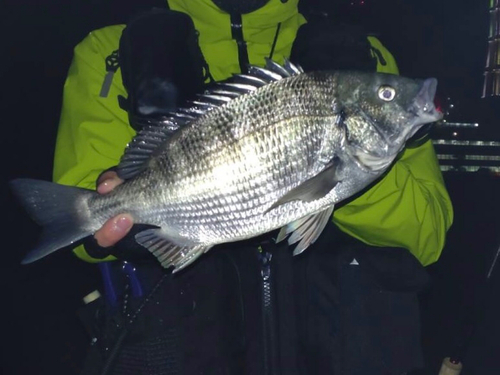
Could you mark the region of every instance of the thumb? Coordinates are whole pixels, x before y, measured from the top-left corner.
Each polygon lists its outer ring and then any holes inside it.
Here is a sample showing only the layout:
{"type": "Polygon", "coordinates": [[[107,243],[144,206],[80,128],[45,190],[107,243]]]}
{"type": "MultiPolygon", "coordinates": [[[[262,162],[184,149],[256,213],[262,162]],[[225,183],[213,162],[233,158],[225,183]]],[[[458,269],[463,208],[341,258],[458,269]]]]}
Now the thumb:
{"type": "Polygon", "coordinates": [[[122,214],[114,217],[108,220],[99,230],[95,232],[94,236],[100,247],[109,247],[114,245],[120,240],[129,232],[133,225],[133,217],[129,214],[122,214]]]}

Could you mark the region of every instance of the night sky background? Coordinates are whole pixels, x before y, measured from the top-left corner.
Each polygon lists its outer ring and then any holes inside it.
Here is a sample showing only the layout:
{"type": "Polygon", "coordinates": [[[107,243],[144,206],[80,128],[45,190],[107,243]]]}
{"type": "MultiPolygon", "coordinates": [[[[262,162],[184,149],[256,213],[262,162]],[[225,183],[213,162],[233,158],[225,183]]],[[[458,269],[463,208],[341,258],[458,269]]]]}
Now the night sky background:
{"type": "MultiPolygon", "coordinates": [[[[77,374],[89,340],[76,315],[82,297],[99,286],[99,276],[95,267],[78,261],[68,252],[59,252],[32,265],[20,266],[20,261],[35,242],[39,230],[13,200],[6,183],[11,178],[24,177],[50,180],[55,139],[61,104],[62,87],[72,56],[72,48],[92,30],[111,24],[124,23],[136,11],[162,5],[162,1],[75,0],[69,1],[2,0],[0,4],[0,104],[2,167],[1,199],[3,218],[1,275],[3,288],[0,373],[8,374],[77,374]]],[[[455,352],[463,353],[464,374],[497,374],[496,362],[500,347],[500,305],[500,265],[494,269],[490,278],[485,278],[499,244],[499,224],[498,177],[481,174],[455,174],[444,176],[455,206],[455,221],[441,260],[429,268],[434,283],[422,294],[422,316],[426,366],[419,374],[437,374],[442,358],[455,352]]],[[[500,98],[481,99],[488,32],[488,0],[365,0],[365,5],[350,7],[352,17],[378,36],[395,56],[402,75],[413,77],[436,77],[439,81],[439,95],[451,98],[456,107],[449,120],[465,122],[477,122],[481,125],[471,136],[478,139],[500,140],[500,98]]],[[[329,1],[307,0],[308,6],[329,8],[329,1]]]]}

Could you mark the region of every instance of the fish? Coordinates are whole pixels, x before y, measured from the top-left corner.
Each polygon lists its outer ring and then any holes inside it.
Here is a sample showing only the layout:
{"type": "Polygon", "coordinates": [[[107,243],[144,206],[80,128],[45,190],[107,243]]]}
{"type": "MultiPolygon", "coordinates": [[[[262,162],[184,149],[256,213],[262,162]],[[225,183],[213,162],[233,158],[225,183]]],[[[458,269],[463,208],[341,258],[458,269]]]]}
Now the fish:
{"type": "Polygon", "coordinates": [[[348,199],[374,183],[389,170],[409,140],[422,126],[439,120],[443,115],[434,107],[437,79],[413,79],[389,74],[353,71],[324,71],[304,72],[302,68],[287,60],[282,64],[268,59],[264,67],[250,66],[247,73],[235,75],[233,79],[219,83],[202,93],[186,107],[159,120],[146,123],[126,147],[117,169],[118,175],[125,181],[108,194],[100,195],[96,191],[21,177],[10,181],[11,189],[33,219],[44,228],[36,248],[24,258],[23,263],[30,263],[90,236],[110,218],[123,213],[131,214],[135,223],[148,224],[147,228],[135,235],[135,240],[154,254],[163,267],[178,271],[186,267],[215,245],[252,238],[277,230],[276,242],[287,240],[296,255],[302,253],[319,237],[338,203],[348,199]]]}

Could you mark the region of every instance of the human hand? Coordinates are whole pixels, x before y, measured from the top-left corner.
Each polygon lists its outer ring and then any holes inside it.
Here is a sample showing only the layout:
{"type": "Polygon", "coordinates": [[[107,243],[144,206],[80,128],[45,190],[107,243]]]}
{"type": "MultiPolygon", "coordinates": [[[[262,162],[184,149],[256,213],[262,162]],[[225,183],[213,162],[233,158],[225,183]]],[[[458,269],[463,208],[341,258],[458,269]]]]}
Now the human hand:
{"type": "MultiPolygon", "coordinates": [[[[100,229],[95,232],[94,237],[99,246],[107,248],[112,246],[128,234],[133,225],[133,217],[129,214],[120,214],[108,220],[100,229]]],[[[117,186],[123,182],[123,180],[119,178],[116,172],[112,170],[108,170],[100,176],[97,182],[97,192],[100,194],[106,194],[113,190],[117,186]]]]}

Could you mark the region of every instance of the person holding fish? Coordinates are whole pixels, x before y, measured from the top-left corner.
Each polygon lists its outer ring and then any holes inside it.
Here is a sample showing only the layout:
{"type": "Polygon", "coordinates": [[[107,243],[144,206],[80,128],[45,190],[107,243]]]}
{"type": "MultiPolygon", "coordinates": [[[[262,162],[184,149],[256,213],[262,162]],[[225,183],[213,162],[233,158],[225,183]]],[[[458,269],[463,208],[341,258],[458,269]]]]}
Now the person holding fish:
{"type": "Polygon", "coordinates": [[[106,293],[104,330],[95,334],[94,354],[84,366],[84,374],[371,374],[401,374],[421,364],[416,293],[428,280],[422,267],[437,261],[454,215],[430,140],[422,132],[424,125],[441,119],[433,103],[436,79],[416,80],[400,77],[395,60],[378,39],[347,26],[333,25],[329,18],[304,17],[298,10],[298,0],[210,1],[168,0],[169,10],[153,9],[128,23],[96,30],[78,45],[66,82],[55,156],[54,184],[29,180],[13,181],[12,186],[39,223],[49,225],[39,246],[24,261],[32,262],[60,248],[84,240],[74,252],[84,260],[101,262],[106,293]]]}

